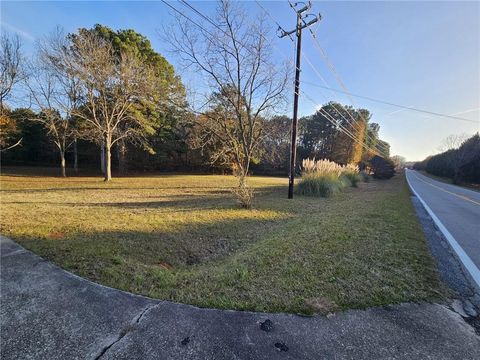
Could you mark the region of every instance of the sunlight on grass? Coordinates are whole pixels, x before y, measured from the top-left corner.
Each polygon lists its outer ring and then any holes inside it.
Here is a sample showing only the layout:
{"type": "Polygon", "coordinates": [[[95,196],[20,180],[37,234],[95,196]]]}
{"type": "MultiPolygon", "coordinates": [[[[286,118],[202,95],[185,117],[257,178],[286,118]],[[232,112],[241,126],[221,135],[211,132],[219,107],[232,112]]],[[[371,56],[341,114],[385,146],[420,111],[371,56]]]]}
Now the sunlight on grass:
{"type": "Polygon", "coordinates": [[[1,179],[2,211],[1,232],[42,256],[77,274],[110,286],[154,297],[203,306],[267,311],[312,312],[325,312],[408,301],[428,300],[441,297],[444,293],[415,216],[403,178],[399,176],[389,181],[377,181],[347,189],[332,200],[297,196],[292,200],[286,199],[286,179],[253,176],[249,181],[257,194],[252,211],[239,208],[230,190],[237,182],[232,176],[166,175],[152,177],[118,178],[107,185],[97,178],[76,178],[32,177],[3,175],[1,179]]]}

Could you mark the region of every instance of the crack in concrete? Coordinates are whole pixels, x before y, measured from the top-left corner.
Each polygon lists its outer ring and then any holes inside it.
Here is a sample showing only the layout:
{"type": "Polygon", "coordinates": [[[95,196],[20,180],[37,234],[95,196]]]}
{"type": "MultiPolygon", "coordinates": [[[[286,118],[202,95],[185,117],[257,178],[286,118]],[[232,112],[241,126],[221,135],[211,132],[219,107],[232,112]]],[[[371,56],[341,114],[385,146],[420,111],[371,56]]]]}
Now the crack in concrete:
{"type": "Polygon", "coordinates": [[[145,314],[150,310],[159,305],[157,304],[153,305],[149,305],[133,318],[131,323],[124,327],[117,338],[112,342],[103,348],[99,355],[94,358],[94,360],[98,360],[102,358],[107,352],[112,347],[123,339],[126,335],[135,330],[135,326],[140,323],[145,314]]]}

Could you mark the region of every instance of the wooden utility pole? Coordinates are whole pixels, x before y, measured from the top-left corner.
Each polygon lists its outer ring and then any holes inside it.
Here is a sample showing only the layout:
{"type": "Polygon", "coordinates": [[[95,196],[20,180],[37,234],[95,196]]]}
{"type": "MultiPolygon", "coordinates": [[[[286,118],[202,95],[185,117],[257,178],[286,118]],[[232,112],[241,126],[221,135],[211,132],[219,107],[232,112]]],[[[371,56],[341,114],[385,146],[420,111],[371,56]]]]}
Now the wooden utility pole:
{"type": "Polygon", "coordinates": [[[75,136],[73,144],[74,158],[74,171],[75,175],[78,175],[78,152],[77,143],[77,139],[75,136]]]}
{"type": "Polygon", "coordinates": [[[295,32],[297,39],[296,57],[295,78],[294,93],[293,116],[291,136],[290,166],[289,171],[289,181],[288,198],[293,199],[294,181],[295,174],[296,154],[297,128],[298,120],[298,103],[299,97],[300,75],[301,49],[302,29],[303,29],[315,23],[321,19],[320,15],[307,14],[305,15],[302,14],[311,8],[311,1],[307,3],[296,3],[291,7],[296,11],[297,17],[297,21],[296,28],[289,32],[282,31],[280,37],[290,36],[295,32]],[[315,17],[307,23],[304,19],[311,16],[315,17]],[[295,7],[299,4],[304,4],[304,6],[297,10],[295,7]]]}

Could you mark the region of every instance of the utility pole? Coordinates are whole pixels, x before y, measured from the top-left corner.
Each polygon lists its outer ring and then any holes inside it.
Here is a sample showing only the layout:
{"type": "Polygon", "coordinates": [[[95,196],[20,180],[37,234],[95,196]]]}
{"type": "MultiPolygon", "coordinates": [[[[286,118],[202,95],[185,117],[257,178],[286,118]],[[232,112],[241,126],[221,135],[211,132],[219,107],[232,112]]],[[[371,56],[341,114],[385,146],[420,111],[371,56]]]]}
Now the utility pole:
{"type": "Polygon", "coordinates": [[[296,59],[294,93],[293,116],[291,136],[290,166],[289,171],[289,181],[288,198],[293,199],[294,181],[295,174],[296,154],[297,128],[298,120],[298,103],[299,97],[300,75],[301,49],[302,29],[303,29],[315,23],[321,19],[320,15],[307,14],[305,15],[302,14],[311,8],[311,2],[309,1],[308,3],[298,2],[290,6],[295,10],[297,17],[297,22],[296,27],[294,30],[287,32],[282,30],[280,37],[281,38],[288,36],[292,39],[291,34],[295,33],[297,38],[296,59]],[[315,17],[310,21],[306,23],[305,19],[310,16],[315,17]],[[297,6],[303,4],[303,8],[296,9],[297,6]]]}
{"type": "Polygon", "coordinates": [[[75,136],[73,144],[74,158],[74,171],[75,175],[78,175],[78,154],[77,143],[77,139],[75,136]]]}

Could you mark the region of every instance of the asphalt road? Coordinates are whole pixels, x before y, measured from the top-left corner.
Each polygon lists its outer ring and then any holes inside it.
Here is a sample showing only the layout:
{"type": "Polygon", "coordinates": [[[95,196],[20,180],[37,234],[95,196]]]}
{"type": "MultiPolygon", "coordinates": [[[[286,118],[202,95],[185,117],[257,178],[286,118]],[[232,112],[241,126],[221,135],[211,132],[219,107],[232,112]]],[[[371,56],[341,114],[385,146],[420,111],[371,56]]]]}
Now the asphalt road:
{"type": "Polygon", "coordinates": [[[26,250],[9,240],[0,236],[1,269],[0,314],[0,353],[2,359],[103,359],[143,359],[187,360],[192,359],[263,359],[268,360],[299,359],[437,359],[480,359],[480,338],[459,314],[440,304],[406,304],[342,312],[328,317],[322,316],[305,317],[286,314],[259,313],[205,309],[137,296],[89,282],[59,268],[26,250]]]}
{"type": "Polygon", "coordinates": [[[410,185],[430,208],[468,256],[478,269],[480,267],[480,192],[475,191],[437,181],[413,170],[407,170],[406,175],[410,185]]]}

